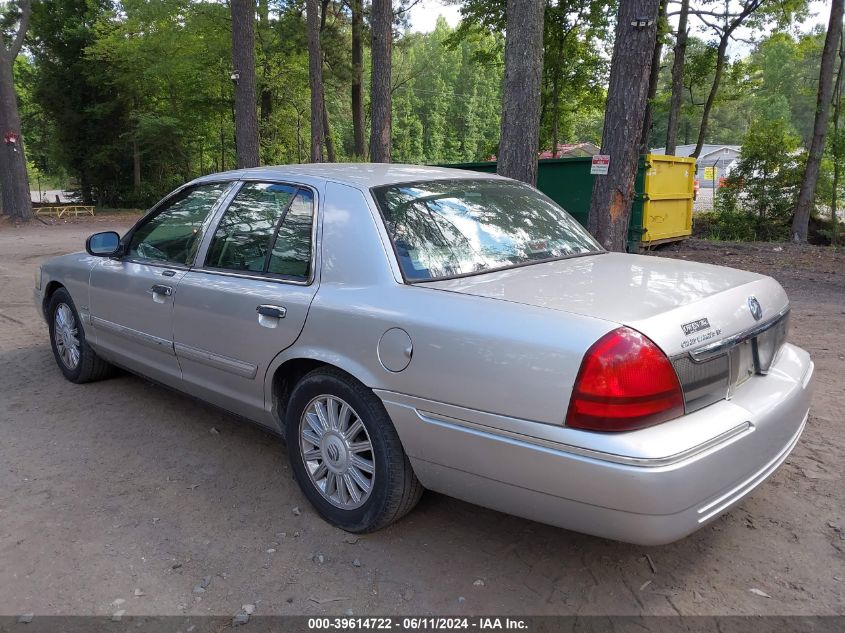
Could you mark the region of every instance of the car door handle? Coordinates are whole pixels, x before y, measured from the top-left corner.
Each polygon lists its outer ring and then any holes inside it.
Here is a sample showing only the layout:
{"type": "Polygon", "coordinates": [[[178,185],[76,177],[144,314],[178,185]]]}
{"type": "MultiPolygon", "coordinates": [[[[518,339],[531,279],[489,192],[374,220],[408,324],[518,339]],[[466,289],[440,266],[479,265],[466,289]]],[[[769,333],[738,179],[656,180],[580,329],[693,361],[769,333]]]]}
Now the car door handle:
{"type": "Polygon", "coordinates": [[[256,309],[257,313],[261,316],[274,318],[278,319],[285,318],[286,314],[286,308],[281,306],[269,305],[259,305],[256,309]]]}
{"type": "Polygon", "coordinates": [[[159,295],[166,296],[171,296],[173,292],[172,287],[160,284],[152,285],[152,292],[159,295]]]}

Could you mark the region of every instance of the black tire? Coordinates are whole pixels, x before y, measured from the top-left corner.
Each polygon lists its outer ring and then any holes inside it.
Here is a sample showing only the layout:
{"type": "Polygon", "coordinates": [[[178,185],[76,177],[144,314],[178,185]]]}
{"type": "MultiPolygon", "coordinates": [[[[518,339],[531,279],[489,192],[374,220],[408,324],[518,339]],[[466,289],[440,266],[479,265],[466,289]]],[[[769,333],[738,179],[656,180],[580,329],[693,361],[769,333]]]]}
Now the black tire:
{"type": "Polygon", "coordinates": [[[294,475],[302,491],[321,516],[330,523],[344,530],[355,533],[364,533],[378,530],[400,519],[414,508],[422,495],[423,489],[416,477],[394,427],[382,403],[372,391],[345,373],[332,368],[319,368],[305,375],[294,388],[287,408],[286,431],[289,458],[294,475]],[[365,428],[372,446],[371,454],[374,472],[370,494],[359,508],[349,509],[339,507],[330,502],[311,479],[303,454],[303,447],[300,437],[301,425],[305,424],[305,411],[314,399],[324,395],[342,399],[353,409],[365,428]]]}
{"type": "Polygon", "coordinates": [[[47,313],[51,346],[57,364],[66,379],[74,383],[83,383],[97,381],[111,376],[114,372],[114,366],[98,356],[86,341],[84,328],[76,308],[69,294],[65,288],[55,290],[49,301],[47,313]],[[75,366],[71,366],[63,359],[58,347],[55,333],[56,323],[56,313],[63,305],[69,308],[74,318],[76,334],[79,344],[79,359],[75,366]]]}

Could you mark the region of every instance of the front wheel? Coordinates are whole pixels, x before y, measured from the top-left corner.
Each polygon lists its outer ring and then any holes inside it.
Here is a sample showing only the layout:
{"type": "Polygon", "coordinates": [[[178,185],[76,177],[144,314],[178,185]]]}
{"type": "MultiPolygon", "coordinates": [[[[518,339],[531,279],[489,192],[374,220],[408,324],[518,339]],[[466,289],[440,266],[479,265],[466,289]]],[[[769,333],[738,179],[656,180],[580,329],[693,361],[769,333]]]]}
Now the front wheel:
{"type": "Polygon", "coordinates": [[[422,494],[422,487],[416,478],[391,421],[379,399],[367,388],[342,372],[328,368],[320,368],[306,375],[294,388],[288,408],[287,431],[289,457],[294,474],[303,492],[323,518],[345,530],[358,533],[374,531],[393,523],[413,509],[422,494]]]}
{"type": "Polygon", "coordinates": [[[57,365],[67,380],[76,383],[83,383],[103,379],[112,374],[114,369],[112,365],[98,356],[88,344],[75,306],[69,294],[64,288],[60,288],[51,296],[48,308],[49,328],[52,348],[57,365]]]}

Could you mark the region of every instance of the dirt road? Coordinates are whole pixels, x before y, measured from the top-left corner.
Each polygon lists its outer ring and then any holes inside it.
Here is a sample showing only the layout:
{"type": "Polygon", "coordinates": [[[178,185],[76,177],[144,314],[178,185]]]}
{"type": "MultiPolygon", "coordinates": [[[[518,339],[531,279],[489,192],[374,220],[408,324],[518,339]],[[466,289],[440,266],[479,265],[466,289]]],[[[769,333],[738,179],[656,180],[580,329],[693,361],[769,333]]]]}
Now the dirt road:
{"type": "Polygon", "coordinates": [[[129,375],[81,387],[66,382],[54,365],[44,324],[31,303],[32,277],[40,259],[81,248],[85,237],[98,229],[126,229],[127,219],[101,218],[48,227],[37,222],[23,229],[0,225],[0,574],[0,614],[112,614],[234,614],[246,603],[256,604],[256,614],[378,613],[597,614],[845,614],[845,425],[845,255],[826,250],[760,245],[709,245],[699,242],[659,254],[726,263],[770,273],[784,284],[794,303],[791,339],[811,351],[817,366],[817,390],[811,422],[799,446],[783,468],[730,515],[679,543],[657,548],[642,548],[589,537],[493,512],[429,492],[411,516],[382,532],[355,539],[318,519],[291,479],[284,447],[274,437],[208,406],[129,375]]]}

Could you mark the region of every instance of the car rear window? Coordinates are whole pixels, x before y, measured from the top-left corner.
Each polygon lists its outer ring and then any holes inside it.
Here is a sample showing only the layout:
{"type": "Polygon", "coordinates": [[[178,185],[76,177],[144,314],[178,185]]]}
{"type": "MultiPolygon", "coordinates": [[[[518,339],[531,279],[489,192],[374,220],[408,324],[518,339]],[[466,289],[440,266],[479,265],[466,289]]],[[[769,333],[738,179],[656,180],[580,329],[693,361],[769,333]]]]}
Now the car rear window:
{"type": "Polygon", "coordinates": [[[372,190],[383,217],[405,279],[410,282],[431,280],[481,273],[526,264],[602,252],[602,248],[577,221],[551,200],[533,188],[515,181],[490,179],[462,180],[438,180],[378,187],[372,190]]]}

